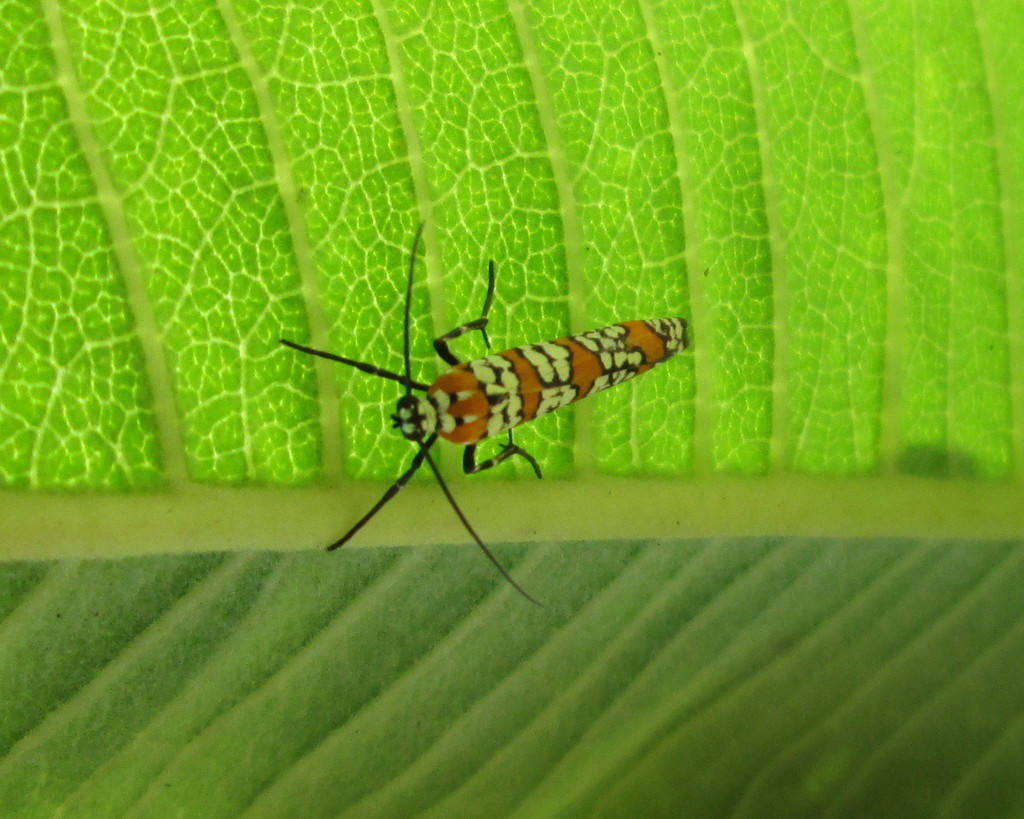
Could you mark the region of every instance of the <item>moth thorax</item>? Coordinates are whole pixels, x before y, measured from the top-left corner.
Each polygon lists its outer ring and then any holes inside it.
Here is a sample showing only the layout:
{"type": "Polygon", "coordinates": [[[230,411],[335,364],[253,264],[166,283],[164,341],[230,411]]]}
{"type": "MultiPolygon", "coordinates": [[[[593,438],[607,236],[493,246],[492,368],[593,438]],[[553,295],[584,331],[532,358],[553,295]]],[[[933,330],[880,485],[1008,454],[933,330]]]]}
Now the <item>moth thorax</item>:
{"type": "Polygon", "coordinates": [[[437,419],[437,413],[432,404],[424,398],[409,394],[402,397],[398,401],[396,411],[392,416],[393,426],[398,429],[406,439],[417,441],[421,440],[436,431],[437,419]]]}

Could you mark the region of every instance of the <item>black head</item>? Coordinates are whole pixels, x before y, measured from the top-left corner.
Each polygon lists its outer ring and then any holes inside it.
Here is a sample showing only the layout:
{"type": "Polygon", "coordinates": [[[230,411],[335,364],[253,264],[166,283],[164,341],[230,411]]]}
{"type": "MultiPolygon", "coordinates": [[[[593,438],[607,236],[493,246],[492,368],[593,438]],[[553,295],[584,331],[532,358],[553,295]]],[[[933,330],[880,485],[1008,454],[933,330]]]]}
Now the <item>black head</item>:
{"type": "Polygon", "coordinates": [[[421,441],[436,431],[437,419],[437,414],[432,404],[425,398],[411,394],[403,395],[398,401],[395,413],[391,416],[394,428],[397,428],[406,439],[414,441],[421,441]]]}

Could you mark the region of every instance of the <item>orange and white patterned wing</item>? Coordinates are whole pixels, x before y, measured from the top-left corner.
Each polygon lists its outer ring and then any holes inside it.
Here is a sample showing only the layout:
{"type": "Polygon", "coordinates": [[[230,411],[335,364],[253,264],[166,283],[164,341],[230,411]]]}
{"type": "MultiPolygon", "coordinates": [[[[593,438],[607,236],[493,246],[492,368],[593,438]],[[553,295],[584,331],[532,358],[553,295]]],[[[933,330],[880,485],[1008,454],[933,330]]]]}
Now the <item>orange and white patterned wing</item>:
{"type": "Polygon", "coordinates": [[[492,437],[592,394],[632,379],[682,351],[688,346],[688,324],[682,317],[625,322],[564,338],[514,348],[455,366],[443,373],[429,388],[427,397],[437,413],[437,433],[453,443],[471,444],[488,437],[492,437]]]}

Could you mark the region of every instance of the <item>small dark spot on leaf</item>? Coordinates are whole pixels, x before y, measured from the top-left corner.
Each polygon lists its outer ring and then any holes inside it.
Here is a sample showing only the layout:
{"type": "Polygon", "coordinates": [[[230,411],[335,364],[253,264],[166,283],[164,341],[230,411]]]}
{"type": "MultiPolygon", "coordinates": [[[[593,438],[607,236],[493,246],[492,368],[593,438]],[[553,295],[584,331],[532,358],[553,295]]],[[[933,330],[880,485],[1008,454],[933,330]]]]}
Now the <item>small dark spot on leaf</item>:
{"type": "Polygon", "coordinates": [[[916,445],[907,448],[899,456],[897,462],[898,471],[905,474],[936,478],[965,477],[975,477],[978,471],[976,461],[970,454],[945,448],[939,445],[916,445]]]}

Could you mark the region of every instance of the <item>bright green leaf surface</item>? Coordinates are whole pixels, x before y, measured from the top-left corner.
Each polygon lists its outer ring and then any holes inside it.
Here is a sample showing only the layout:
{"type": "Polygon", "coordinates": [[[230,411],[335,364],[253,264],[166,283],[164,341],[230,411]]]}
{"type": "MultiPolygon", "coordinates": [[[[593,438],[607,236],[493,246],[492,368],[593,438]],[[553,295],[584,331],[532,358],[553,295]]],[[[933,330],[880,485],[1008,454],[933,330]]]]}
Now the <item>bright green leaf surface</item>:
{"type": "MultiPolygon", "coordinates": [[[[1015,816],[1024,813],[1023,552],[1024,524],[1021,264],[1024,259],[1024,12],[1015,2],[528,2],[335,2],[0,0],[0,554],[0,814],[13,817],[336,817],[1015,816]],[[463,480],[453,447],[441,453],[455,494],[490,543],[518,580],[546,605],[538,610],[514,594],[474,549],[396,548],[285,556],[334,539],[374,502],[412,452],[389,426],[396,385],[282,349],[281,336],[400,371],[404,290],[413,233],[425,222],[412,309],[413,376],[429,382],[439,370],[430,339],[479,313],[490,258],[499,272],[489,337],[497,349],[628,319],[680,315],[691,321],[692,350],[637,381],[516,431],[546,471],[542,482],[521,462],[463,480]]],[[[433,483],[419,478],[359,535],[365,546],[466,540],[433,483]]],[[[478,333],[453,342],[464,358],[483,352],[478,333]]]]}

